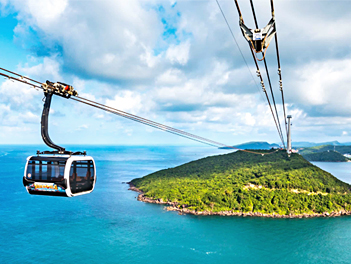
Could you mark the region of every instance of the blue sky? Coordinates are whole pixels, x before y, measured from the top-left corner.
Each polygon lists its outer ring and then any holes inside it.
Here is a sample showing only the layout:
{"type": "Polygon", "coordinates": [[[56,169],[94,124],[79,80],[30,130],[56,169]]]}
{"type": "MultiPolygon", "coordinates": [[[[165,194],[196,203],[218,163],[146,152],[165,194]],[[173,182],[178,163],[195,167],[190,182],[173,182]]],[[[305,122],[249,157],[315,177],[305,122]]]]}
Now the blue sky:
{"type": "MultiPolygon", "coordinates": [[[[0,66],[41,81],[60,81],[72,84],[81,95],[131,113],[227,144],[236,144],[248,141],[280,142],[267,104],[252,78],[246,65],[232,39],[215,1],[185,1],[131,0],[127,1],[21,0],[0,0],[0,66]]],[[[351,91],[349,87],[351,66],[350,47],[351,1],[289,1],[275,0],[276,17],[281,56],[284,90],[288,113],[293,116],[293,140],[320,142],[334,140],[350,142],[351,91]]],[[[63,144],[96,144],[183,145],[195,143],[71,101],[54,97],[50,119],[50,135],[55,142],[63,144]]],[[[41,144],[40,119],[43,94],[26,86],[0,79],[0,144],[41,144]]],[[[254,65],[247,45],[238,26],[238,17],[233,1],[219,0],[251,71],[255,75],[254,65]]],[[[266,53],[281,120],[283,115],[278,84],[276,59],[273,44],[266,53]]],[[[259,23],[263,27],[270,18],[269,0],[256,0],[255,4],[259,23]]],[[[253,28],[253,22],[248,3],[239,0],[246,24],[253,28]]]]}

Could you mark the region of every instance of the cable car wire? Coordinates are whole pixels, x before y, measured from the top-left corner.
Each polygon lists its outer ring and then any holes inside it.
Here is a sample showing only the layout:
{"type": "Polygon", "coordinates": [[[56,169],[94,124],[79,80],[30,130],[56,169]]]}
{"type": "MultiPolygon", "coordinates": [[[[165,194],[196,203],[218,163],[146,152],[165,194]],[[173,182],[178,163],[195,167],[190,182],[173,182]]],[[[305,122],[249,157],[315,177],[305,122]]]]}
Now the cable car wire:
{"type": "Polygon", "coordinates": [[[266,153],[259,153],[238,148],[221,143],[202,137],[193,134],[177,129],[155,122],[138,116],[130,114],[126,112],[98,103],[88,99],[77,96],[74,96],[80,99],[78,99],[71,97],[73,100],[95,107],[112,113],[143,124],[174,134],[180,136],[202,143],[216,147],[222,147],[234,149],[255,154],[259,154],[263,155],[266,153]]]}
{"type": "Polygon", "coordinates": [[[147,125],[154,128],[160,129],[164,131],[193,140],[198,142],[206,144],[215,147],[219,147],[216,144],[207,142],[207,140],[203,140],[197,139],[197,138],[194,134],[194,137],[188,136],[186,134],[178,133],[172,130],[162,126],[153,124],[152,122],[144,121],[138,118],[135,118],[129,115],[122,114],[119,110],[114,111],[105,107],[99,106],[99,104],[95,104],[87,102],[86,101],[74,98],[71,98],[72,100],[95,107],[103,110],[117,115],[143,124],[147,125]]]}
{"type": "MultiPolygon", "coordinates": [[[[283,108],[285,125],[286,133],[287,134],[288,134],[287,121],[285,104],[283,88],[282,79],[281,69],[279,52],[278,41],[277,33],[276,31],[275,36],[276,51],[278,68],[279,81],[279,85],[281,93],[282,99],[283,108]]],[[[271,0],[271,7],[272,17],[275,18],[275,13],[274,9],[273,0],[271,0]]],[[[276,30],[276,22],[274,25],[274,26],[276,30]]]]}
{"type": "MultiPolygon", "coordinates": [[[[95,107],[103,110],[137,122],[177,135],[192,140],[215,147],[223,147],[242,151],[254,154],[267,155],[274,153],[279,150],[271,152],[265,153],[252,151],[238,148],[221,143],[177,129],[156,122],[134,115],[128,113],[94,101],[78,96],[74,96],[72,95],[69,99],[95,107]]],[[[21,79],[2,73],[0,75],[8,79],[21,82],[35,88],[45,90],[40,86],[34,83],[42,84],[39,82],[34,80],[16,73],[11,72],[7,70],[3,70],[15,75],[21,77],[21,79]],[[35,82],[31,84],[30,82],[35,82]],[[29,81],[22,80],[24,79],[29,81]]]]}
{"type": "MultiPolygon", "coordinates": [[[[264,83],[259,67],[256,56],[255,55],[253,49],[249,43],[250,50],[256,66],[257,71],[257,75],[260,79],[260,82],[264,93],[265,93],[268,104],[274,121],[278,134],[281,140],[283,146],[285,147],[284,139],[282,135],[281,130],[279,130],[279,127],[277,122],[276,117],[272,108],[272,106],[268,95],[265,87],[264,83]]],[[[240,21],[243,21],[243,19],[241,11],[238,3],[237,0],[234,0],[239,16],[240,21]]]]}
{"type": "MultiPolygon", "coordinates": [[[[276,115],[280,133],[281,137],[284,139],[280,121],[277,109],[274,95],[272,87],[271,81],[267,64],[265,56],[263,56],[263,59],[266,72],[269,85],[273,103],[275,110],[276,115]]],[[[250,2],[252,13],[253,15],[256,28],[259,28],[258,24],[254,7],[253,0],[250,0],[250,2]]],[[[283,139],[283,144],[285,149],[285,144],[283,139]]],[[[263,50],[262,53],[263,55],[263,50]]]]}
{"type": "Polygon", "coordinates": [[[34,82],[41,85],[42,83],[39,82],[27,77],[21,75],[16,73],[3,68],[0,68],[0,70],[10,73],[17,76],[21,77],[21,79],[26,79],[30,81],[34,82]]]}
{"type": "Polygon", "coordinates": [[[241,49],[230,26],[222,9],[218,0],[216,0],[218,6],[225,21],[233,39],[244,61],[248,70],[249,71],[252,78],[255,84],[255,86],[263,101],[265,101],[264,97],[263,97],[259,88],[257,82],[252,73],[245,58],[241,49]]]}

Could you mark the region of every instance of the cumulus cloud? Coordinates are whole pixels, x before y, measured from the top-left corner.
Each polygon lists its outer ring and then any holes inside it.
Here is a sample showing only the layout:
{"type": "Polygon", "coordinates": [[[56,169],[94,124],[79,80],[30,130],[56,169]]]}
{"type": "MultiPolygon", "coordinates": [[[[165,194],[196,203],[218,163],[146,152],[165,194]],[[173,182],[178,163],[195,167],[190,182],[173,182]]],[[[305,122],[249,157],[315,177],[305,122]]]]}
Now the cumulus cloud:
{"type": "Polygon", "coordinates": [[[175,64],[177,63],[181,65],[185,65],[188,62],[189,58],[190,42],[188,41],[177,45],[172,45],[168,48],[166,54],[166,58],[172,63],[170,64],[175,64]]]}
{"type": "Polygon", "coordinates": [[[0,103],[7,104],[12,110],[19,111],[23,109],[28,110],[36,110],[38,109],[37,105],[38,93],[39,92],[34,89],[20,83],[10,80],[6,80],[1,84],[0,89],[0,103]]]}
{"type": "Polygon", "coordinates": [[[351,113],[351,106],[349,103],[351,99],[351,92],[349,86],[351,78],[349,73],[351,69],[351,60],[347,58],[348,59],[338,59],[319,61],[314,61],[305,65],[299,69],[295,70],[293,75],[294,83],[290,82],[289,86],[294,85],[295,89],[293,90],[287,90],[287,96],[292,101],[303,109],[309,114],[315,116],[349,116],[351,113]]]}
{"type": "MultiPolygon", "coordinates": [[[[148,7],[143,1],[133,0],[127,2],[123,1],[90,1],[86,2],[76,1],[14,1],[10,3],[18,11],[19,27],[30,28],[34,29],[46,48],[57,45],[61,47],[64,57],[65,66],[71,70],[92,76],[97,76],[109,79],[121,79],[146,78],[154,75],[151,69],[157,62],[157,56],[153,55],[153,50],[163,30],[162,23],[158,19],[156,10],[152,6],[148,7]]],[[[16,32],[18,38],[22,38],[23,32],[19,28],[16,32]]]]}
{"type": "Polygon", "coordinates": [[[174,85],[182,83],[185,79],[185,74],[181,70],[173,68],[172,68],[161,74],[157,77],[156,82],[156,84],[163,85],[174,85]]]}
{"type": "MultiPolygon", "coordinates": [[[[74,85],[82,97],[108,104],[119,109],[194,131],[212,131],[243,136],[250,134],[260,137],[275,134],[271,138],[277,138],[272,116],[266,102],[262,100],[262,92],[257,85],[254,66],[248,47],[238,27],[238,16],[232,1],[220,1],[248,66],[243,60],[239,51],[236,47],[215,1],[188,1],[134,0],[126,1],[18,0],[10,1],[0,0],[2,14],[15,13],[18,23],[14,31],[14,37],[31,55],[19,65],[17,70],[26,75],[43,80],[63,81],[74,85]]],[[[276,14],[286,102],[288,113],[293,115],[297,136],[301,136],[308,131],[321,135],[320,129],[313,130],[313,126],[327,128],[329,124],[334,124],[329,134],[348,137],[342,133],[349,129],[347,116],[351,115],[350,100],[351,94],[348,89],[350,65],[350,36],[346,34],[350,23],[351,4],[345,1],[334,3],[326,1],[277,1],[276,14]]],[[[38,99],[30,89],[5,81],[0,86],[0,117],[8,116],[8,109],[17,111],[18,115],[33,121],[40,111],[41,105],[31,103],[38,99]]],[[[96,118],[99,122],[112,120],[109,115],[75,105],[72,109],[63,101],[56,111],[64,113],[71,109],[76,115],[96,118]]],[[[273,43],[266,54],[281,119],[283,115],[276,71],[277,66],[273,43]]],[[[270,7],[266,1],[256,1],[256,9],[260,27],[266,25],[270,18],[270,7]]],[[[249,27],[253,27],[249,2],[240,1],[242,12],[249,27]]],[[[124,130],[129,135],[133,132],[124,130]]]]}
{"type": "Polygon", "coordinates": [[[51,81],[55,82],[62,79],[62,78],[59,72],[60,72],[60,65],[61,67],[58,57],[54,55],[51,57],[44,57],[41,62],[37,59],[33,57],[29,58],[29,64],[28,62],[23,65],[20,64],[18,68],[18,72],[20,72],[26,76],[30,76],[33,80],[33,78],[40,81],[45,82],[47,79],[51,81]]]}
{"type": "Polygon", "coordinates": [[[107,99],[106,101],[106,105],[117,108],[118,109],[135,114],[139,112],[142,107],[142,101],[141,96],[134,92],[130,91],[123,91],[117,95],[111,100],[112,99],[107,99]]]}

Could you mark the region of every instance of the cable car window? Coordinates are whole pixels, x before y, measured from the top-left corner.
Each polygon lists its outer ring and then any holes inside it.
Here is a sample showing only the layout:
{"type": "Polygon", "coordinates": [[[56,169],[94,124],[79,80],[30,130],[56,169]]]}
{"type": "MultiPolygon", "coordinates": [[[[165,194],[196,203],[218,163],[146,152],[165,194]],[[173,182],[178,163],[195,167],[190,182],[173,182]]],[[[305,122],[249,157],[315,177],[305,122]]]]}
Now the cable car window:
{"type": "Polygon", "coordinates": [[[72,162],[70,173],[70,180],[71,192],[73,193],[77,193],[87,191],[89,191],[93,189],[94,176],[94,167],[93,163],[90,159],[89,161],[76,161],[72,162]]]}
{"type": "Polygon", "coordinates": [[[48,161],[30,160],[28,163],[26,178],[29,180],[42,181],[59,181],[63,180],[64,175],[65,163],[64,161],[48,161]]]}
{"type": "Polygon", "coordinates": [[[48,163],[46,162],[42,162],[41,167],[41,176],[42,180],[49,180],[48,177],[47,173],[48,171],[48,163]]]}

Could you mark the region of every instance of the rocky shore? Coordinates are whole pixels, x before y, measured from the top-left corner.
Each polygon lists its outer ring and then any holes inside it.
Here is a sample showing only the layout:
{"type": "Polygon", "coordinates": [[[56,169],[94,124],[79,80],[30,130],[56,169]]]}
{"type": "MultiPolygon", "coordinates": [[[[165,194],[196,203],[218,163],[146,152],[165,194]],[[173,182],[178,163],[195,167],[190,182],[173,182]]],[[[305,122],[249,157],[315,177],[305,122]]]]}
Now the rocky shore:
{"type": "Polygon", "coordinates": [[[266,214],[258,212],[251,212],[243,213],[245,212],[227,211],[214,212],[210,211],[197,211],[188,209],[185,205],[180,205],[175,202],[164,201],[161,199],[153,199],[145,196],[143,192],[139,189],[134,186],[130,183],[128,183],[130,187],[129,190],[135,191],[139,193],[137,200],[143,202],[164,205],[166,205],[165,210],[170,211],[177,211],[181,215],[185,214],[200,215],[204,215],[206,216],[211,215],[230,216],[253,217],[279,218],[301,218],[324,217],[333,217],[340,216],[351,215],[351,211],[342,210],[330,213],[326,212],[320,214],[318,213],[291,214],[287,215],[282,215],[274,213],[272,214],[266,214]]]}

